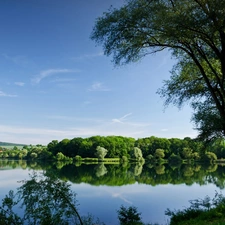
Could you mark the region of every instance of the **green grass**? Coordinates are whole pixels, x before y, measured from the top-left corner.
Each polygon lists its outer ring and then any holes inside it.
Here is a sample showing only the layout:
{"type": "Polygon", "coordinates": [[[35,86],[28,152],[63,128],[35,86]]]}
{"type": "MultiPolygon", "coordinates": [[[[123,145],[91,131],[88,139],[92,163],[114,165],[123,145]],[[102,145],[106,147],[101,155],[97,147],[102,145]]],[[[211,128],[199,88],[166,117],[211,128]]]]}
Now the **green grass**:
{"type": "Polygon", "coordinates": [[[87,158],[82,158],[82,161],[95,162],[99,161],[98,160],[98,158],[94,158],[86,157],[87,158]]]}

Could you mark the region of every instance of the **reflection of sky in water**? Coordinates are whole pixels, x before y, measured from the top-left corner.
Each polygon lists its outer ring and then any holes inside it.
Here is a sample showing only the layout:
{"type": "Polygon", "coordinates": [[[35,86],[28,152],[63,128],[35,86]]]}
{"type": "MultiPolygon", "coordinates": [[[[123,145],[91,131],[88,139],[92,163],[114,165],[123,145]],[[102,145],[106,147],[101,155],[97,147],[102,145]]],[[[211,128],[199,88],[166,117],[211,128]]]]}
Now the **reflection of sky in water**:
{"type": "Polygon", "coordinates": [[[29,171],[28,170],[18,169],[15,169],[11,170],[0,170],[0,196],[4,190],[8,190],[9,188],[11,189],[15,189],[20,186],[20,183],[17,181],[28,178],[30,176],[28,175],[29,171]]]}
{"type": "Polygon", "coordinates": [[[116,212],[120,207],[121,205],[128,206],[136,206],[141,213],[142,211],[142,217],[145,222],[158,222],[161,224],[166,224],[168,217],[165,216],[165,211],[167,208],[174,209],[181,209],[188,206],[190,200],[199,198],[203,198],[207,195],[213,197],[216,189],[219,192],[218,188],[211,184],[207,186],[200,186],[196,184],[191,186],[181,185],[163,185],[151,186],[143,184],[136,184],[130,185],[125,185],[120,187],[98,186],[93,186],[86,184],[73,184],[72,189],[77,193],[77,198],[80,204],[80,210],[83,214],[89,212],[98,217],[108,224],[118,224],[116,212]]]}
{"type": "MultiPolygon", "coordinates": [[[[79,210],[82,216],[90,212],[108,225],[118,224],[117,214],[116,212],[120,207],[121,205],[128,206],[136,206],[141,213],[142,211],[142,217],[145,222],[158,222],[165,225],[168,218],[164,215],[166,208],[175,209],[181,209],[189,205],[189,200],[200,198],[204,198],[206,195],[213,197],[216,191],[221,192],[215,185],[211,184],[204,186],[200,186],[196,184],[191,186],[181,185],[161,185],[153,186],[135,183],[131,185],[117,186],[92,186],[88,184],[80,183],[82,184],[72,184],[72,188],[77,194],[77,199],[79,204],[79,210]]],[[[14,190],[22,184],[17,181],[30,178],[28,174],[33,172],[30,170],[15,169],[11,170],[0,170],[0,198],[4,197],[10,189],[14,190]]],[[[224,189],[221,193],[225,194],[224,189]]]]}

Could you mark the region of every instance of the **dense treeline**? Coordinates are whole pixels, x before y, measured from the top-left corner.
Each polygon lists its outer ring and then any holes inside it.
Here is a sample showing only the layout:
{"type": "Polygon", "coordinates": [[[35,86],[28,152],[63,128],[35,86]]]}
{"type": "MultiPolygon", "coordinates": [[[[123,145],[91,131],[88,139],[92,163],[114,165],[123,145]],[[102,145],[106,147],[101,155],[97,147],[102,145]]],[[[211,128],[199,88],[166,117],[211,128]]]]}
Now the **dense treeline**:
{"type": "Polygon", "coordinates": [[[163,154],[158,155],[159,158],[169,158],[172,154],[180,156],[182,158],[199,158],[204,150],[204,147],[202,142],[189,138],[180,139],[176,138],[167,139],[165,138],[158,138],[153,136],[145,138],[141,138],[136,140],[134,138],[130,138],[119,136],[94,136],[89,138],[75,138],[71,140],[65,139],[59,142],[55,140],[48,144],[47,148],[49,152],[56,156],[58,153],[62,153],[65,156],[70,157],[74,157],[78,155],[83,158],[89,157],[91,158],[96,157],[96,148],[100,146],[108,150],[106,158],[121,158],[126,157],[127,159],[134,158],[138,158],[138,154],[140,157],[147,158],[157,157],[157,152],[160,153],[159,148],[163,154]],[[138,148],[140,151],[136,155],[134,150],[138,148]]]}
{"type": "Polygon", "coordinates": [[[106,136],[108,137],[100,136],[92,136],[94,137],[86,138],[80,138],[80,137],[72,139],[73,140],[65,139],[63,140],[58,143],[58,142],[54,140],[50,143],[47,145],[49,151],[53,153],[55,156],[58,152],[62,152],[65,156],[72,157],[76,157],[74,156],[79,155],[82,157],[95,157],[95,154],[97,146],[99,146],[103,147],[108,150],[108,152],[107,157],[112,158],[125,156],[129,156],[135,145],[135,139],[133,138],[124,137],[120,136],[106,136]]]}
{"type": "Polygon", "coordinates": [[[24,146],[21,148],[15,147],[10,150],[1,146],[0,151],[0,158],[32,159],[39,159],[44,160],[55,159],[59,160],[78,159],[80,160],[86,158],[118,158],[123,160],[123,161],[136,159],[137,160],[143,159],[152,161],[168,159],[171,163],[176,162],[176,163],[182,160],[208,160],[208,161],[225,158],[225,143],[224,139],[218,139],[211,143],[205,144],[198,140],[187,137],[183,139],[175,138],[170,138],[170,139],[154,137],[154,136],[136,139],[128,137],[116,136],[92,136],[94,137],[85,138],[77,137],[70,140],[68,139],[64,139],[60,142],[56,140],[51,141],[47,146],[39,145],[34,145],[24,146]]]}

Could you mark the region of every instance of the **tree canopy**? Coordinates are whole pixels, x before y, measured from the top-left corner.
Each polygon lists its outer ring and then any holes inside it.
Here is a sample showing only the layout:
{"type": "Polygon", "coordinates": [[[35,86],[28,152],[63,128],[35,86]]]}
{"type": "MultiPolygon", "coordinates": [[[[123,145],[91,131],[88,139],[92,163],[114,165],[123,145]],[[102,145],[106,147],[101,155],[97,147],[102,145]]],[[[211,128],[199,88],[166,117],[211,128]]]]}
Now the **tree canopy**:
{"type": "Polygon", "coordinates": [[[177,63],[173,68],[170,79],[165,81],[163,87],[157,92],[164,98],[166,104],[174,104],[179,107],[188,101],[194,110],[192,119],[199,131],[199,136],[203,139],[211,139],[214,137],[225,136],[225,88],[224,90],[225,76],[225,1],[216,0],[128,0],[121,8],[117,9],[112,7],[100,17],[96,21],[91,37],[98,44],[102,45],[106,55],[113,55],[113,60],[116,65],[121,65],[136,61],[149,54],[152,54],[167,49],[171,51],[171,55],[177,59],[177,63]]]}

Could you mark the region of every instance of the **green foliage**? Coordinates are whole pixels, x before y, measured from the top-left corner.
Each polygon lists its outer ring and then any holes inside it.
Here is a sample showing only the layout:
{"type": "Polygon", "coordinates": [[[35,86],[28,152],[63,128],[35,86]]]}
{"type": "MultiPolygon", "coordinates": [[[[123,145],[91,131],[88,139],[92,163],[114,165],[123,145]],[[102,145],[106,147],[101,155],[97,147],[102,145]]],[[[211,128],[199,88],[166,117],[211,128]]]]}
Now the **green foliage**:
{"type": "Polygon", "coordinates": [[[81,159],[85,162],[98,162],[98,158],[93,158],[85,157],[87,158],[83,158],[81,159]]]}
{"type": "Polygon", "coordinates": [[[161,175],[165,173],[165,165],[161,164],[156,165],[154,166],[156,174],[161,175]]]}
{"type": "Polygon", "coordinates": [[[122,156],[121,161],[123,162],[127,162],[128,160],[127,156],[122,156]]]}
{"type": "Polygon", "coordinates": [[[23,220],[15,213],[14,212],[14,207],[18,202],[19,201],[14,201],[15,197],[15,195],[13,191],[9,191],[9,194],[5,196],[5,197],[2,201],[2,206],[0,206],[0,224],[9,225],[23,225],[23,220]]]}
{"type": "Polygon", "coordinates": [[[50,151],[54,156],[57,152],[56,146],[58,145],[58,140],[53,140],[47,145],[48,151],[50,151]]]}
{"type": "MultiPolygon", "coordinates": [[[[95,136],[88,138],[75,138],[71,140],[65,139],[61,142],[53,141],[49,143],[47,148],[41,148],[33,147],[30,149],[28,149],[28,159],[33,151],[38,154],[38,159],[43,158],[52,158],[52,153],[55,157],[60,151],[65,157],[74,158],[77,154],[85,161],[89,160],[93,161],[96,155],[101,161],[105,160],[106,146],[107,148],[107,161],[111,158],[122,158],[124,155],[129,160],[135,159],[137,161],[143,160],[145,158],[149,155],[155,155],[155,151],[156,153],[156,158],[162,158],[164,152],[164,158],[168,158],[172,153],[176,154],[181,154],[184,148],[194,149],[193,154],[193,159],[198,159],[201,152],[204,146],[198,141],[193,139],[187,138],[183,139],[173,138],[175,139],[158,138],[153,136],[145,138],[140,138],[136,141],[132,138],[123,137],[119,136],[109,136],[105,137],[101,136],[95,136]],[[163,151],[156,150],[158,149],[163,149],[163,151]],[[159,155],[157,156],[157,151],[159,151],[159,155]],[[105,149],[104,151],[101,150],[105,149]],[[49,155],[48,157],[47,152],[49,155]]],[[[5,158],[10,156],[4,155],[5,158]]]]}
{"type": "Polygon", "coordinates": [[[83,225],[106,225],[106,224],[100,221],[98,217],[97,219],[91,214],[86,215],[88,216],[82,216],[82,221],[83,225]]]}
{"type": "Polygon", "coordinates": [[[169,164],[181,164],[182,162],[182,160],[180,156],[179,155],[175,155],[174,152],[168,159],[169,164]]]}
{"type": "Polygon", "coordinates": [[[116,65],[119,65],[137,61],[149,54],[153,54],[166,49],[170,50],[177,63],[172,70],[170,79],[165,81],[163,86],[158,92],[162,97],[166,99],[165,104],[173,104],[180,107],[187,102],[193,107],[194,111],[192,119],[195,124],[196,128],[200,132],[199,137],[205,140],[220,136],[225,136],[225,91],[224,87],[225,79],[225,71],[224,50],[225,34],[224,23],[225,5],[224,1],[199,0],[159,1],[128,0],[121,8],[117,9],[112,7],[100,17],[96,21],[91,37],[95,41],[103,46],[105,55],[113,55],[113,60],[116,65]]]}
{"type": "Polygon", "coordinates": [[[95,173],[97,177],[102,177],[103,176],[108,172],[106,167],[105,167],[104,163],[99,163],[95,168],[96,173],[95,171],[95,173]]]}
{"type": "Polygon", "coordinates": [[[144,163],[146,162],[143,161],[139,161],[135,164],[134,171],[134,176],[140,176],[142,172],[144,163]]]}
{"type": "Polygon", "coordinates": [[[136,147],[134,147],[133,153],[134,157],[138,159],[138,158],[142,158],[142,153],[141,149],[140,149],[136,147]]]}
{"type": "Polygon", "coordinates": [[[132,154],[132,157],[134,157],[136,161],[144,162],[145,161],[143,157],[141,149],[137,147],[134,147],[132,154]]]}
{"type": "Polygon", "coordinates": [[[72,158],[65,156],[62,152],[58,152],[56,155],[56,160],[61,161],[71,161],[72,163],[72,158]]]}
{"type": "Polygon", "coordinates": [[[118,214],[118,218],[120,222],[120,225],[143,225],[143,222],[141,220],[141,213],[138,212],[136,207],[133,207],[131,206],[127,208],[123,206],[122,205],[118,211],[117,212],[118,214]]]}
{"type": "Polygon", "coordinates": [[[174,225],[195,224],[205,224],[209,222],[210,221],[212,221],[212,224],[219,224],[218,220],[222,219],[223,222],[225,219],[224,211],[225,209],[225,199],[223,195],[216,192],[215,197],[212,199],[207,196],[203,199],[199,199],[193,200],[190,201],[191,205],[189,208],[185,208],[184,210],[178,210],[172,211],[169,209],[166,210],[165,214],[171,217],[170,225],[174,225]]]}
{"type": "Polygon", "coordinates": [[[183,148],[182,153],[183,158],[186,159],[192,159],[193,157],[193,150],[190,148],[183,148]]]}
{"type": "Polygon", "coordinates": [[[154,156],[155,158],[160,159],[164,158],[165,157],[164,150],[162,149],[156,149],[154,156]]]}
{"type": "Polygon", "coordinates": [[[147,155],[146,159],[150,161],[152,161],[154,158],[154,156],[150,154],[148,155],[147,155]]]}
{"type": "Polygon", "coordinates": [[[76,155],[75,158],[76,161],[82,161],[82,157],[78,155],[76,155]]]}
{"type": "Polygon", "coordinates": [[[31,159],[32,158],[33,159],[37,158],[37,153],[33,152],[30,154],[31,159]]]}
{"type": "Polygon", "coordinates": [[[203,159],[208,162],[212,162],[218,159],[217,158],[217,157],[215,153],[211,152],[206,152],[204,158],[203,159]]]}
{"type": "Polygon", "coordinates": [[[102,147],[98,146],[97,146],[95,155],[99,158],[98,159],[102,161],[107,154],[108,150],[102,147]]]}
{"type": "MultiPolygon", "coordinates": [[[[173,138],[172,139],[158,138],[153,136],[144,138],[140,138],[134,142],[134,139],[118,136],[120,137],[105,137],[96,136],[89,138],[75,138],[71,140],[65,139],[59,142],[53,140],[48,146],[36,145],[25,146],[21,149],[16,148],[9,150],[6,149],[0,150],[0,158],[5,159],[19,159],[48,161],[50,160],[67,161],[71,163],[73,161],[93,162],[102,161],[106,162],[131,161],[140,161],[144,163],[145,159],[152,163],[165,163],[168,159],[171,164],[172,160],[176,164],[175,160],[170,159],[175,159],[174,155],[180,157],[189,163],[192,161],[205,161],[210,163],[216,160],[217,153],[220,156],[224,157],[225,148],[224,139],[218,139],[206,146],[201,141],[187,137],[183,139],[173,138]],[[106,148],[99,145],[101,143],[109,147],[106,151],[106,148]],[[118,147],[115,151],[115,146],[122,146],[122,150],[118,147]],[[73,148],[72,146],[80,146],[80,149],[73,148]],[[113,144],[113,149],[110,144],[109,139],[113,144]],[[209,154],[206,152],[211,152],[216,155],[209,154]],[[79,152],[83,155],[74,154],[79,152]],[[89,155],[89,157],[84,157],[84,155],[89,155]],[[123,147],[125,143],[127,147],[123,147]],[[92,146],[96,146],[94,150],[92,146]],[[106,154],[107,151],[107,158],[105,158],[106,154]]],[[[217,157],[218,159],[222,158],[217,157]]]]}
{"type": "Polygon", "coordinates": [[[15,196],[11,190],[8,197],[7,195],[3,200],[3,201],[0,213],[3,215],[3,220],[12,222],[9,224],[38,224],[42,225],[49,224],[54,224],[67,225],[73,221],[74,224],[82,224],[82,221],[76,207],[77,207],[76,194],[70,190],[70,184],[61,181],[53,176],[48,176],[48,177],[43,174],[38,175],[35,173],[31,175],[31,179],[23,182],[25,183],[20,187],[19,187],[16,195],[15,196]],[[21,219],[13,212],[12,207],[18,204],[19,202],[24,211],[24,215],[21,219]],[[18,198],[15,200],[16,196],[18,198]]]}
{"type": "Polygon", "coordinates": [[[208,151],[211,151],[217,155],[218,159],[225,158],[225,140],[223,138],[220,138],[216,139],[213,141],[209,143],[208,142],[206,147],[208,151]]]}

